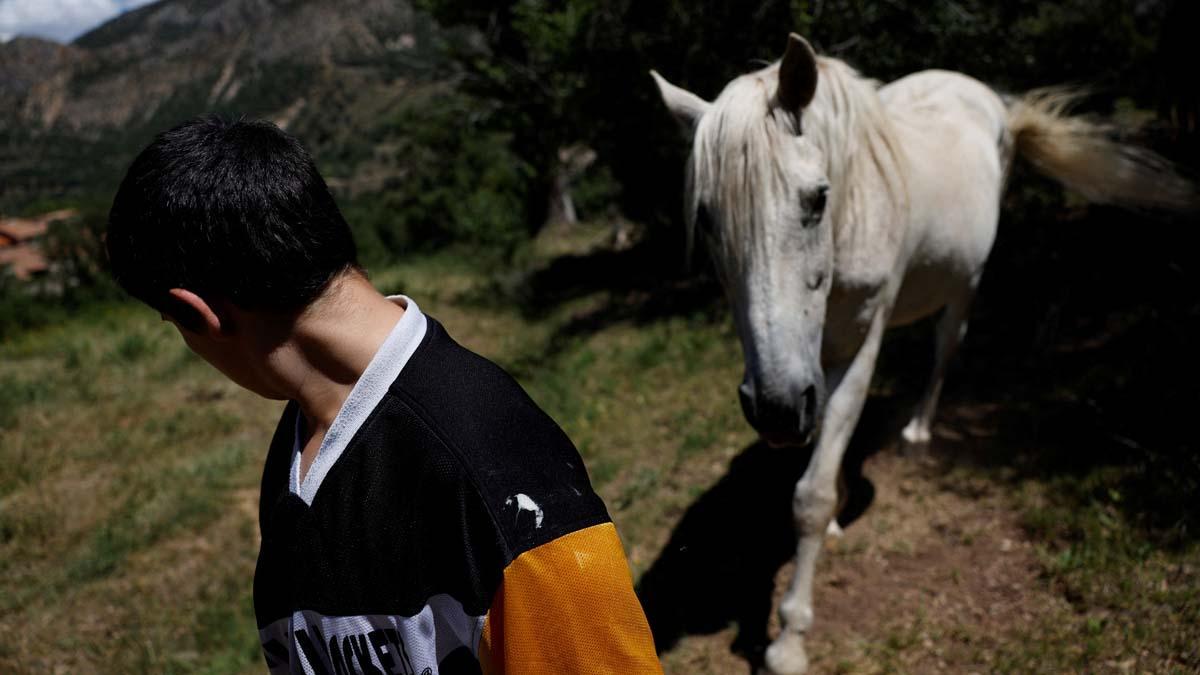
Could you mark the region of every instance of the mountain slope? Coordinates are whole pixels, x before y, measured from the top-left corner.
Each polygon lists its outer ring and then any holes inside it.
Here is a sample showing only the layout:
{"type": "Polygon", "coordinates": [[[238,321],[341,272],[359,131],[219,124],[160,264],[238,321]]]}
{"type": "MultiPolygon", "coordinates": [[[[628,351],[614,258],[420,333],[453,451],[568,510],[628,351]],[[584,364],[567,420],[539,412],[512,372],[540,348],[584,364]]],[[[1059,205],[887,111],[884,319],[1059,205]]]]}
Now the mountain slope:
{"type": "MultiPolygon", "coordinates": [[[[134,152],[158,132],[200,112],[213,111],[266,117],[301,134],[319,154],[345,155],[338,148],[351,137],[370,133],[372,118],[398,102],[414,87],[440,78],[436,26],[406,3],[383,0],[165,0],[122,15],[66,45],[22,38],[0,46],[0,96],[10,103],[0,108],[0,210],[14,210],[40,197],[110,190],[134,152]]],[[[340,181],[354,184],[352,165],[340,181]]]]}

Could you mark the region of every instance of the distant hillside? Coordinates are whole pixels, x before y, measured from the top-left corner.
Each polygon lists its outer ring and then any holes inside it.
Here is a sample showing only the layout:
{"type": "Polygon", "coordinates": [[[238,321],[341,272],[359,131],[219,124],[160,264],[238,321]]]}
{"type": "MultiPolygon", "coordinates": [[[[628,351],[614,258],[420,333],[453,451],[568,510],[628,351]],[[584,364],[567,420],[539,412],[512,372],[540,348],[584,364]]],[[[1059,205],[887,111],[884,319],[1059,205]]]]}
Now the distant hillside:
{"type": "Polygon", "coordinates": [[[0,212],[22,210],[37,200],[112,190],[131,157],[156,132],[206,110],[267,117],[303,136],[320,156],[329,158],[335,183],[349,190],[370,190],[386,179],[387,171],[371,164],[372,137],[378,133],[379,118],[418,90],[445,77],[438,55],[439,30],[407,3],[390,0],[163,0],[123,15],[78,38],[71,46],[22,37],[0,46],[0,150],[0,212]]]}

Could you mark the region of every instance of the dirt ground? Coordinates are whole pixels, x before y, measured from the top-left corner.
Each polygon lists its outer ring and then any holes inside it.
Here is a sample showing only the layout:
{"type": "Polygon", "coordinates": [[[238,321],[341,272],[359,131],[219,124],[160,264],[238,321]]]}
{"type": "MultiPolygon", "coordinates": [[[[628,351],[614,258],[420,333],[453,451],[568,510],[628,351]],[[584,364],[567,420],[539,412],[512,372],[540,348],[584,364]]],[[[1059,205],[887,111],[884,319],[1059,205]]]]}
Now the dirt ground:
{"type": "MultiPolygon", "coordinates": [[[[997,644],[1014,639],[1021,629],[1072,612],[1060,595],[1039,579],[1040,566],[1009,499],[995,489],[949,484],[940,459],[902,457],[894,447],[868,458],[862,470],[876,488],[871,508],[846,528],[843,539],[830,539],[818,570],[815,592],[816,621],[808,642],[813,672],[983,672],[992,670],[989,654],[997,644]]],[[[712,635],[687,637],[665,657],[669,672],[748,673],[757,654],[736,654],[730,650],[737,629],[730,628],[712,635]]],[[[793,571],[790,562],[777,572],[772,607],[777,607],[793,571]]],[[[771,614],[770,633],[778,631],[778,618],[771,614]]]]}

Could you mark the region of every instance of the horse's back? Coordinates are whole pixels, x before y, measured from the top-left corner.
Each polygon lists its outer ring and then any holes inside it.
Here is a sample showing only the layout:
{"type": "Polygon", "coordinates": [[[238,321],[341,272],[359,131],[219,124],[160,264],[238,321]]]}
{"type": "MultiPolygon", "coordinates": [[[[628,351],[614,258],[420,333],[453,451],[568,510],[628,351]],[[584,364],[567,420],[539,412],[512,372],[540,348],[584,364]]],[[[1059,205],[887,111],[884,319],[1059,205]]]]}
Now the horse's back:
{"type": "MultiPolygon", "coordinates": [[[[983,162],[990,177],[999,178],[1007,171],[1007,147],[1011,142],[1009,130],[1007,105],[996,92],[982,82],[961,73],[942,70],[927,70],[912,74],[881,87],[879,96],[902,141],[910,147],[909,152],[918,162],[924,157],[935,158],[942,167],[946,157],[954,157],[966,163],[983,162]]],[[[973,167],[959,166],[959,170],[974,174],[973,167]]]]}
{"type": "Polygon", "coordinates": [[[984,83],[959,72],[933,69],[914,73],[882,86],[879,90],[880,99],[891,116],[915,121],[972,122],[981,129],[998,130],[1006,125],[1007,107],[998,94],[984,83]]]}
{"type": "Polygon", "coordinates": [[[1000,196],[1011,153],[1011,137],[1007,125],[1007,105],[990,87],[963,74],[949,71],[933,70],[911,74],[878,90],[907,158],[910,223],[909,260],[904,286],[895,308],[894,323],[906,323],[937,310],[944,302],[944,290],[964,284],[981,271],[995,237],[1000,196]]]}
{"type": "Polygon", "coordinates": [[[1012,141],[1008,126],[1007,106],[997,93],[981,82],[957,72],[930,70],[913,74],[882,87],[879,93],[899,141],[904,148],[909,169],[909,189],[915,217],[929,216],[942,218],[956,209],[964,216],[978,212],[984,204],[997,205],[1010,158],[1012,141]]]}

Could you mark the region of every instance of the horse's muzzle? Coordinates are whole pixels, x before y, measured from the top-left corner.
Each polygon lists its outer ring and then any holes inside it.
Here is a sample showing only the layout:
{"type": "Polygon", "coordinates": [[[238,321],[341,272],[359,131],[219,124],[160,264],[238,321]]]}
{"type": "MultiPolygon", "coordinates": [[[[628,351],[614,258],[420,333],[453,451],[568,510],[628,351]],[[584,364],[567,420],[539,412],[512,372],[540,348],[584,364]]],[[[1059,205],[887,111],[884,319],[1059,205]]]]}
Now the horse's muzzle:
{"type": "Polygon", "coordinates": [[[789,400],[781,400],[773,396],[764,396],[758,392],[751,381],[747,379],[738,388],[739,398],[746,419],[769,445],[806,445],[815,433],[818,419],[818,394],[816,386],[811,384],[803,388],[789,400]]]}

